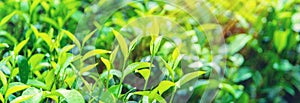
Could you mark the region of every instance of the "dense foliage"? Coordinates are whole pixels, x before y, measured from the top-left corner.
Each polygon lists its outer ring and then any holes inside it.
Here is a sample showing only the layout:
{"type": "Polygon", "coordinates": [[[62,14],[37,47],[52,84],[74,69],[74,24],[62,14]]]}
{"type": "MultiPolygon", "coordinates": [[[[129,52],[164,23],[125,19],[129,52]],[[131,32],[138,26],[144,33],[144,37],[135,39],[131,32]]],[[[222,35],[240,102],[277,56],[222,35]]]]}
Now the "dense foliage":
{"type": "Polygon", "coordinates": [[[0,101],[4,103],[63,102],[74,103],[95,102],[99,103],[130,102],[208,102],[213,98],[212,102],[235,102],[242,103],[257,102],[261,103],[272,102],[279,103],[299,101],[300,95],[300,6],[300,0],[199,0],[202,5],[196,5],[195,0],[174,0],[183,2],[179,5],[170,5],[164,0],[143,0],[131,2],[121,8],[116,8],[120,3],[104,0],[97,1],[89,0],[0,0],[0,101]],[[147,24],[151,24],[142,35],[133,35],[132,28],[140,28],[147,24]],[[184,5],[195,11],[200,11],[199,15],[175,7],[184,5]],[[202,19],[197,22],[195,15],[202,19]],[[116,10],[109,14],[109,10],[116,10]]]}

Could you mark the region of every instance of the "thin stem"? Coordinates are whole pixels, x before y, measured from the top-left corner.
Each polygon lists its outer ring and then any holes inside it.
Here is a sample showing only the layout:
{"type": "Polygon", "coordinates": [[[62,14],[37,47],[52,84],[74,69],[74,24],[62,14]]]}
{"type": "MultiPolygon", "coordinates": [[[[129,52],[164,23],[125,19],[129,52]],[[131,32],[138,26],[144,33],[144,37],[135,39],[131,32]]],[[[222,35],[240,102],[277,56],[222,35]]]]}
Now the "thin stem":
{"type": "MultiPolygon", "coordinates": [[[[149,67],[150,75],[151,77],[151,71],[154,58],[154,55],[151,55],[150,62],[151,65],[149,67]]],[[[146,80],[145,81],[144,89],[142,90],[146,90],[146,88],[148,84],[148,79],[146,80]]]]}
{"type": "Polygon", "coordinates": [[[175,86],[175,89],[174,89],[169,103],[173,103],[172,102],[176,93],[177,88],[175,86]]]}

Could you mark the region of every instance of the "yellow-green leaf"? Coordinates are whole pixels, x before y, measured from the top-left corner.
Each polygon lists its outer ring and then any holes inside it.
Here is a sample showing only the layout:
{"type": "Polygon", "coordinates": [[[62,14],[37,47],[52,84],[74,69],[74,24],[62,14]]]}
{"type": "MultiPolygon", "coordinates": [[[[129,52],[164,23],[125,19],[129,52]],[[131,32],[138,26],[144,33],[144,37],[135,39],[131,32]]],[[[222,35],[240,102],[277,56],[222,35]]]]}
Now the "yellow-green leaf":
{"type": "Polygon", "coordinates": [[[79,41],[71,32],[65,30],[61,30],[75,43],[75,45],[79,47],[77,48],[81,48],[81,45],[79,41]]]}
{"type": "Polygon", "coordinates": [[[0,73],[0,78],[3,85],[5,91],[7,88],[7,80],[5,75],[1,70],[0,73]]]}
{"type": "Polygon", "coordinates": [[[88,71],[92,69],[98,65],[98,63],[90,65],[89,65],[80,70],[80,74],[84,74],[83,73],[88,71]]]}
{"type": "Polygon", "coordinates": [[[18,55],[19,51],[26,45],[29,40],[29,38],[26,38],[28,39],[24,40],[17,45],[14,49],[14,54],[17,55],[18,55]]]}
{"type": "Polygon", "coordinates": [[[162,58],[161,59],[164,63],[166,68],[167,68],[169,74],[171,77],[173,81],[174,79],[174,72],[171,66],[162,58]]]}
{"type": "Polygon", "coordinates": [[[141,70],[137,70],[137,72],[141,74],[145,80],[148,80],[150,76],[150,70],[148,69],[143,69],[141,70]]]}
{"type": "Polygon", "coordinates": [[[44,33],[39,33],[38,36],[42,38],[47,44],[51,49],[53,45],[52,43],[52,39],[48,34],[44,33]]]}
{"type": "Polygon", "coordinates": [[[61,49],[61,53],[64,53],[70,51],[73,47],[74,49],[75,45],[68,45],[66,46],[61,49]]]}
{"type": "Polygon", "coordinates": [[[92,32],[85,36],[82,42],[82,46],[84,46],[84,44],[88,41],[86,40],[90,39],[97,30],[98,29],[92,31],[92,32]]]}
{"type": "Polygon", "coordinates": [[[110,51],[99,49],[95,49],[97,50],[93,50],[88,52],[83,56],[81,60],[83,61],[92,56],[94,56],[98,54],[104,54],[112,52],[110,51]]]}
{"type": "Polygon", "coordinates": [[[101,58],[102,62],[104,63],[108,71],[110,71],[111,67],[111,65],[110,61],[102,57],[101,58]]]}
{"type": "Polygon", "coordinates": [[[119,49],[119,46],[117,46],[112,52],[110,56],[110,62],[113,63],[115,59],[119,49]]]}
{"type": "Polygon", "coordinates": [[[125,38],[118,32],[113,29],[112,28],[113,33],[115,36],[120,46],[122,53],[125,59],[126,58],[128,57],[128,46],[127,46],[125,38]]]}
{"type": "Polygon", "coordinates": [[[34,95],[35,94],[31,95],[26,95],[20,96],[15,99],[12,101],[10,102],[13,103],[20,103],[29,99],[33,97],[34,95]]]}
{"type": "Polygon", "coordinates": [[[0,23],[0,27],[8,22],[10,18],[11,19],[17,12],[18,11],[15,11],[10,14],[6,16],[2,19],[0,23]]]}
{"type": "Polygon", "coordinates": [[[192,72],[187,74],[182,77],[176,82],[176,86],[179,88],[184,84],[195,78],[196,78],[206,73],[207,72],[201,71],[195,71],[197,72],[192,72]]]}
{"type": "Polygon", "coordinates": [[[9,88],[8,89],[5,95],[5,97],[6,99],[9,95],[14,93],[25,89],[30,87],[31,86],[23,85],[15,85],[17,86],[13,86],[9,88]]]}
{"type": "Polygon", "coordinates": [[[0,97],[1,103],[4,103],[4,98],[2,93],[0,91],[0,97]]]}
{"type": "Polygon", "coordinates": [[[161,81],[159,84],[153,91],[155,91],[156,94],[158,92],[156,92],[157,90],[160,95],[162,94],[171,87],[176,85],[174,84],[176,83],[170,82],[172,81],[168,81],[164,80],[166,81],[161,81]]]}
{"type": "Polygon", "coordinates": [[[31,25],[31,29],[34,33],[37,39],[39,32],[35,26],[31,25]]]}
{"type": "Polygon", "coordinates": [[[125,77],[126,76],[134,71],[138,69],[145,68],[153,65],[151,63],[143,62],[136,62],[134,63],[133,63],[127,66],[124,71],[122,77],[123,75],[123,80],[125,77]]]}

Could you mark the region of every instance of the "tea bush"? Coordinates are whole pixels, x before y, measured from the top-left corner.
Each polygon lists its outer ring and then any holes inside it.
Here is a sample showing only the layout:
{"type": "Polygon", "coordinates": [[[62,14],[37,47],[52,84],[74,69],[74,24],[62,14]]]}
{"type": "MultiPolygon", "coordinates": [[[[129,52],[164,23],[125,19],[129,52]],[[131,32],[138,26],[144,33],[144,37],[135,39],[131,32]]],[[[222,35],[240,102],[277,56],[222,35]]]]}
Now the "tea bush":
{"type": "Polygon", "coordinates": [[[98,1],[88,0],[1,0],[0,5],[0,98],[1,103],[17,103],[22,102],[27,103],[40,102],[44,103],[53,102],[81,103],[88,102],[110,103],[119,102],[210,102],[235,102],[242,103],[257,102],[261,103],[270,102],[297,102],[300,95],[300,65],[300,42],[300,25],[300,0],[280,0],[272,1],[250,0],[199,0],[200,4],[194,0],[178,0],[180,5],[168,5],[173,1],[148,0],[131,2],[123,8],[113,8],[122,4],[122,0],[118,2],[102,0],[98,1]],[[133,27],[141,28],[146,25],[142,35],[134,35],[133,27]],[[185,6],[194,11],[189,12],[175,6],[185,6]],[[201,22],[197,21],[195,15],[200,16],[201,22]],[[197,10],[201,11],[199,15],[193,13],[197,10]],[[110,10],[117,10],[110,14],[110,10]]]}

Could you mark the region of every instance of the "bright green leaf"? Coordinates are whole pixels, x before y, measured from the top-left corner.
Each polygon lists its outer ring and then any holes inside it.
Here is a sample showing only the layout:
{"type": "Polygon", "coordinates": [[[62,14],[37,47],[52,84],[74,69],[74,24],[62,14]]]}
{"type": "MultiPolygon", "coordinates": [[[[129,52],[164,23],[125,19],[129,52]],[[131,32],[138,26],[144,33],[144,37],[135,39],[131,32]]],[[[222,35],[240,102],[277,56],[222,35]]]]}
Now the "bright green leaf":
{"type": "Polygon", "coordinates": [[[26,38],[28,39],[24,40],[17,45],[14,49],[14,54],[17,55],[18,55],[19,51],[26,45],[29,40],[29,38],[26,38]]]}
{"type": "Polygon", "coordinates": [[[75,43],[75,45],[79,48],[81,48],[81,45],[79,41],[71,32],[65,30],[61,30],[75,43]]]}
{"type": "Polygon", "coordinates": [[[60,89],[56,91],[61,94],[66,100],[68,103],[85,103],[83,96],[76,90],[70,90],[60,89]]]}
{"type": "Polygon", "coordinates": [[[110,71],[111,67],[111,65],[110,61],[102,57],[101,56],[101,60],[105,65],[108,71],[110,71]]]}
{"type": "Polygon", "coordinates": [[[153,65],[151,63],[143,62],[136,62],[134,63],[133,63],[127,66],[123,73],[123,79],[129,74],[138,69],[145,68],[153,65]]]}
{"type": "Polygon", "coordinates": [[[84,74],[83,73],[88,71],[94,68],[98,65],[98,63],[94,63],[96,64],[89,65],[81,69],[80,70],[80,74],[84,74]]]}
{"type": "Polygon", "coordinates": [[[186,74],[182,77],[176,82],[176,86],[179,88],[183,85],[191,80],[200,76],[206,73],[203,71],[195,71],[197,72],[193,72],[186,74]]]}
{"type": "Polygon", "coordinates": [[[112,52],[110,51],[99,49],[95,49],[97,50],[93,50],[88,52],[83,56],[81,60],[83,61],[92,56],[94,56],[98,54],[104,54],[112,52]]]}
{"type": "Polygon", "coordinates": [[[113,33],[115,36],[120,46],[122,53],[125,59],[126,58],[128,57],[128,46],[127,46],[125,38],[118,32],[113,29],[112,28],[113,33]]]}

